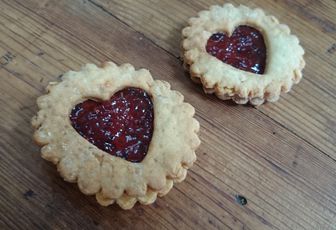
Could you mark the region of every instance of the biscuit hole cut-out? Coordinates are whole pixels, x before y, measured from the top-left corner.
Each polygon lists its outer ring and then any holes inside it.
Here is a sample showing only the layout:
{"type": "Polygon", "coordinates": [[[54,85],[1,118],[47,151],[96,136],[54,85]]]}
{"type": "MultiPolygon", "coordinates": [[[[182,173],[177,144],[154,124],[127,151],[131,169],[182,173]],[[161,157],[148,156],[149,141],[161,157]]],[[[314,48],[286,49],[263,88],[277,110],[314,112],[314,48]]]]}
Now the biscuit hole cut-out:
{"type": "Polygon", "coordinates": [[[266,64],[266,47],[262,33],[258,30],[250,26],[245,25],[241,25],[235,29],[230,37],[225,33],[221,32],[217,32],[213,34],[208,40],[206,46],[206,51],[211,55],[215,57],[223,62],[241,70],[248,71],[257,74],[263,74],[265,70],[266,64]]]}
{"type": "Polygon", "coordinates": [[[119,157],[131,162],[141,162],[146,156],[153,134],[154,118],[153,103],[148,93],[142,89],[138,88],[128,87],[116,92],[108,101],[97,101],[89,99],[76,105],[72,110],[69,117],[73,128],[83,137],[92,144],[104,151],[114,156],[119,157]]]}

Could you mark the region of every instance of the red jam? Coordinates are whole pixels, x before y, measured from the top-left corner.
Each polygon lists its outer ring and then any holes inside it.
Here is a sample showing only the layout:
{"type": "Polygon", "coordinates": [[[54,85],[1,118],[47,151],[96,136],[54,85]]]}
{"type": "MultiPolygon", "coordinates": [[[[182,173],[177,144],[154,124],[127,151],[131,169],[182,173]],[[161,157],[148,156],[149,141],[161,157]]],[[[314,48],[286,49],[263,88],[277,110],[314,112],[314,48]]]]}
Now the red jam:
{"type": "Polygon", "coordinates": [[[147,153],[153,132],[153,121],[154,117],[153,110],[153,104],[149,95],[142,89],[129,87],[117,92],[107,101],[98,102],[90,99],[76,105],[71,111],[70,118],[72,125],[77,132],[91,143],[100,149],[114,156],[120,157],[132,162],[142,162],[147,153]]]}
{"type": "Polygon", "coordinates": [[[258,74],[263,74],[265,69],[266,63],[266,48],[263,36],[258,30],[252,27],[243,25],[236,28],[230,38],[227,34],[219,32],[212,35],[208,40],[206,46],[206,51],[213,56],[222,61],[232,66],[242,70],[258,74]]]}

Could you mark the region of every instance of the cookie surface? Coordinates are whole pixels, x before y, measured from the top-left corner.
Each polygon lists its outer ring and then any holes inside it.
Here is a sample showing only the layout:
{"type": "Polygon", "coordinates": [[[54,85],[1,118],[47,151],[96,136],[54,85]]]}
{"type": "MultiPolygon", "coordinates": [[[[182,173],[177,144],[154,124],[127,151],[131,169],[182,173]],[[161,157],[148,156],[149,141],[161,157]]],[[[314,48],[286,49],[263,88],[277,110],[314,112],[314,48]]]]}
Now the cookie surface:
{"type": "Polygon", "coordinates": [[[126,64],[118,66],[109,61],[101,68],[89,63],[78,72],[71,71],[63,75],[61,82],[51,82],[47,88],[48,93],[36,99],[39,109],[37,114],[32,120],[32,124],[35,129],[34,138],[37,143],[42,146],[41,153],[43,158],[56,164],[60,174],[66,181],[77,182],[80,190],[85,194],[91,195],[95,194],[98,202],[105,206],[116,203],[125,209],[132,208],[137,201],[143,204],[149,204],[154,202],[157,196],[163,196],[173,187],[173,183],[182,181],[186,176],[187,170],[196,159],[195,150],[200,143],[197,133],[199,129],[199,124],[193,117],[195,111],[191,105],[183,102],[183,97],[179,92],[170,90],[170,85],[165,81],[153,80],[148,70],[143,69],[135,70],[133,66],[126,64]],[[69,116],[75,106],[89,99],[97,101],[107,101],[119,91],[129,87],[141,89],[149,95],[153,104],[153,128],[151,140],[145,157],[140,161],[132,162],[105,151],[90,142],[73,127],[69,116]]]}
{"type": "Polygon", "coordinates": [[[240,105],[249,102],[254,105],[259,105],[267,101],[273,102],[278,100],[281,92],[288,92],[294,84],[299,82],[302,77],[302,70],[305,65],[303,57],[304,51],[300,45],[297,36],[291,35],[288,26],[279,23],[275,17],[266,15],[261,9],[252,9],[241,5],[236,7],[231,4],[225,4],[221,6],[212,6],[209,11],[200,11],[198,16],[190,19],[187,27],[183,29],[182,53],[185,67],[190,73],[192,80],[203,85],[205,93],[214,93],[222,100],[232,99],[240,105]],[[252,71],[257,69],[264,63],[263,71],[252,71]],[[265,56],[265,60],[251,60],[265,56]],[[231,39],[230,43],[225,45],[225,39],[231,39]],[[266,49],[264,54],[262,42],[264,42],[266,49]],[[243,31],[236,31],[242,27],[246,27],[243,31]]]}

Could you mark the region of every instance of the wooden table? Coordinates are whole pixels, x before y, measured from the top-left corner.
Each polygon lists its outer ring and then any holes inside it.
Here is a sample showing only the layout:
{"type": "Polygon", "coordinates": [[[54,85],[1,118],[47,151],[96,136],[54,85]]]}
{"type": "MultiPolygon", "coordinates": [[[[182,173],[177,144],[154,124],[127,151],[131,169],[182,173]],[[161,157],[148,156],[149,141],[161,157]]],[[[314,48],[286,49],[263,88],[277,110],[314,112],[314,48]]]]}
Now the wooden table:
{"type": "Polygon", "coordinates": [[[199,86],[193,84],[183,69],[179,58],[180,30],[185,26],[188,18],[216,3],[222,3],[216,0],[181,1],[175,0],[123,0],[0,0],[0,75],[1,79],[0,90],[0,228],[35,229],[118,229],[122,228],[189,229],[336,229],[336,4],[335,0],[315,1],[266,0],[254,1],[230,1],[236,4],[241,3],[253,7],[259,6],[291,27],[293,33],[297,35],[306,51],[305,59],[307,63],[302,82],[276,103],[263,105],[257,108],[235,105],[204,94],[199,86]],[[200,136],[203,144],[197,151],[198,160],[189,172],[186,181],[176,185],[168,195],[149,206],[136,205],[131,211],[125,211],[116,206],[100,207],[93,198],[80,193],[76,185],[64,182],[57,173],[56,167],[40,158],[39,148],[32,143],[31,117],[37,112],[36,98],[43,93],[48,82],[57,80],[59,75],[71,69],[77,70],[86,63],[99,63],[110,59],[117,63],[131,63],[138,68],[143,67],[148,68],[156,78],[169,81],[174,89],[181,91],[185,96],[185,100],[195,106],[197,118],[201,125],[200,136]],[[246,198],[247,204],[241,205],[242,197],[246,198]]]}

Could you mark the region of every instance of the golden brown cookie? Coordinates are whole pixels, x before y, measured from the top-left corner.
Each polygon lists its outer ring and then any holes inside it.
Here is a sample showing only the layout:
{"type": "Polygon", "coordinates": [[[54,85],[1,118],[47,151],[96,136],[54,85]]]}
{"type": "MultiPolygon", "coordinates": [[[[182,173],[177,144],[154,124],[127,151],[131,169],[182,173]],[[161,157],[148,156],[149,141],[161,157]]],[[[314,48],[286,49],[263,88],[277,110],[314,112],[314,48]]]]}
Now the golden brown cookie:
{"type": "Polygon", "coordinates": [[[266,15],[262,9],[251,9],[242,5],[236,7],[231,4],[225,4],[221,6],[213,6],[207,11],[200,11],[198,16],[190,19],[187,27],[183,29],[182,53],[185,67],[189,70],[192,80],[202,84],[205,93],[214,93],[222,100],[232,99],[240,105],[249,102],[254,105],[259,105],[266,101],[274,102],[278,99],[281,92],[288,92],[294,84],[299,82],[302,77],[301,72],[305,65],[303,57],[304,51],[300,45],[297,37],[290,34],[290,30],[287,25],[280,24],[274,16],[266,15]]]}
{"type": "Polygon", "coordinates": [[[183,97],[179,92],[171,90],[169,85],[166,81],[153,80],[148,70],[144,69],[136,70],[129,63],[119,66],[109,61],[101,68],[89,63],[78,72],[71,71],[63,75],[61,82],[51,82],[47,88],[48,93],[37,99],[39,110],[36,116],[32,120],[32,124],[35,129],[34,138],[37,143],[42,146],[41,153],[43,158],[56,164],[60,174],[66,181],[77,182],[80,190],[87,195],[95,194],[98,202],[102,205],[106,206],[115,202],[125,209],[130,209],[138,201],[143,204],[149,204],[154,202],[157,196],[162,196],[169,192],[175,182],[179,182],[185,179],[187,171],[196,159],[195,150],[200,143],[197,133],[199,129],[199,124],[193,117],[195,111],[191,105],[183,102],[183,97]]]}

